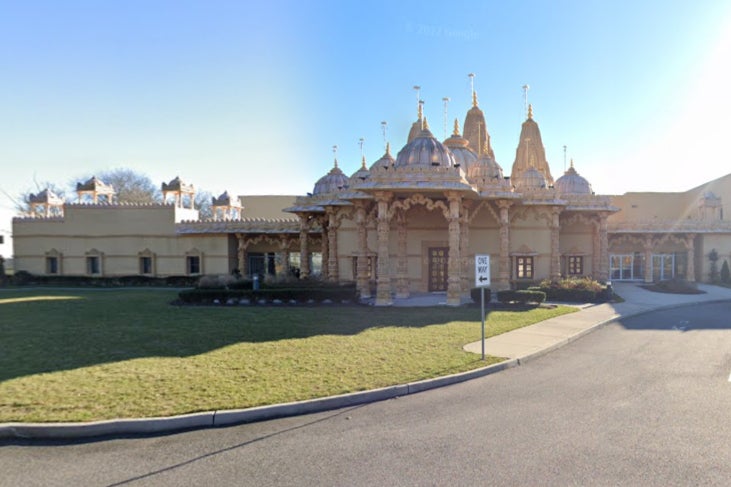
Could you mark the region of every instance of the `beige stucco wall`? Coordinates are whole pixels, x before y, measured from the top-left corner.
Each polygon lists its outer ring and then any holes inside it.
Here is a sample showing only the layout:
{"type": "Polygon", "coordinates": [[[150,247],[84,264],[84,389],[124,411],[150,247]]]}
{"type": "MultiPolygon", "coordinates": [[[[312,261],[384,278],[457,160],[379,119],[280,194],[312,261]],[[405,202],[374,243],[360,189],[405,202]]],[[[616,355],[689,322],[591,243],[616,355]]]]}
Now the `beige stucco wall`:
{"type": "Polygon", "coordinates": [[[206,234],[202,235],[175,235],[175,220],[181,216],[180,209],[167,205],[131,206],[83,205],[67,205],[63,219],[15,219],[13,227],[16,269],[38,274],[46,274],[46,256],[51,252],[58,253],[61,274],[70,275],[86,275],[86,256],[95,255],[100,256],[102,276],[139,275],[139,258],[142,253],[152,256],[154,274],[160,276],[186,274],[186,255],[201,255],[201,273],[228,273],[230,266],[230,241],[227,235],[206,234]]]}

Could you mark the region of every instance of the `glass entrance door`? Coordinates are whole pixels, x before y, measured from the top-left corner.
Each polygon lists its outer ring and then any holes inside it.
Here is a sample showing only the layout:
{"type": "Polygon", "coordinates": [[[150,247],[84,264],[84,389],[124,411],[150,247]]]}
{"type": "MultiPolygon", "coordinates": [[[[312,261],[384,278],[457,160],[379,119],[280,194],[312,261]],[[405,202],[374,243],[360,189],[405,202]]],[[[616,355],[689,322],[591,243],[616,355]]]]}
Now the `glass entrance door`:
{"type": "Polygon", "coordinates": [[[631,254],[614,254],[610,256],[610,275],[612,280],[630,280],[634,279],[633,269],[634,271],[634,256],[631,254]]]}
{"type": "Polygon", "coordinates": [[[652,259],[652,274],[654,282],[673,278],[675,274],[674,272],[675,268],[675,254],[653,254],[652,259]]]}

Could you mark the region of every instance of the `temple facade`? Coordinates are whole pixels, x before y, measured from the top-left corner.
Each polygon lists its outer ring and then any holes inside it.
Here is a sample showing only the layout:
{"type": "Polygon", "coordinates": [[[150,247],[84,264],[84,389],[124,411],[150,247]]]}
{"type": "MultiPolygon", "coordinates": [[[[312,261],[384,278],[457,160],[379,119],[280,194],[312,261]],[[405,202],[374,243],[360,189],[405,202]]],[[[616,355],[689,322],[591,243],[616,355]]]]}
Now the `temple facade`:
{"type": "Polygon", "coordinates": [[[13,219],[15,270],[41,274],[107,276],[140,275],[158,276],[236,273],[301,279],[316,275],[337,282],[354,281],[362,298],[373,298],[376,305],[390,305],[394,299],[420,292],[446,292],[447,304],[458,305],[468,296],[475,279],[475,255],[490,255],[491,288],[498,290],[524,286],[546,278],[589,276],[601,281],[620,280],[652,281],[680,277],[693,281],[713,281],[725,260],[731,260],[731,227],[725,202],[731,201],[731,174],[682,193],[627,193],[621,196],[597,195],[573,165],[559,178],[552,177],[538,125],[529,106],[509,175],[496,160],[483,112],[473,91],[472,106],[465,116],[462,133],[457,119],[451,136],[442,142],[433,135],[420,107],[404,146],[393,156],[387,144],[384,155],[368,166],[364,157],[359,168],[348,177],[334,160],[332,169],[315,183],[312,192],[302,196],[231,196],[227,193],[213,199],[212,218],[202,220],[193,205],[194,187],[176,178],[162,185],[164,203],[147,205],[116,204],[113,188],[94,178],[77,186],[78,202],[68,203],[47,190],[32,196],[30,214],[13,219]]]}

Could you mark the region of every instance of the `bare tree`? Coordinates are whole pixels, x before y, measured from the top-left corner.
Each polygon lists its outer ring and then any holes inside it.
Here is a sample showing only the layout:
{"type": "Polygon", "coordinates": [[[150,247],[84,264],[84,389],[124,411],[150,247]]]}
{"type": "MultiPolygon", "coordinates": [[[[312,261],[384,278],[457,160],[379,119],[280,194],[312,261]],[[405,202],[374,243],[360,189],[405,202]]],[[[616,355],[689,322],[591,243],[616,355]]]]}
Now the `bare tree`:
{"type": "Polygon", "coordinates": [[[145,174],[126,168],[119,168],[100,172],[96,174],[97,178],[109,185],[113,187],[116,193],[116,201],[127,203],[147,203],[162,202],[162,197],[160,188],[145,174]]]}

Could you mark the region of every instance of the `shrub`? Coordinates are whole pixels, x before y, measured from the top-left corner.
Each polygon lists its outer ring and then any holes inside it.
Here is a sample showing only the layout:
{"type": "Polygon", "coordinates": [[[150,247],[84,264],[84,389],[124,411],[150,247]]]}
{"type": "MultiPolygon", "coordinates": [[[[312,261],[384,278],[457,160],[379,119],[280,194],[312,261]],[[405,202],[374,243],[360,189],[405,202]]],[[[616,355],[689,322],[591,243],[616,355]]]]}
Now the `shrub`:
{"type": "Polygon", "coordinates": [[[498,300],[502,303],[509,303],[513,302],[521,304],[534,303],[542,303],[546,300],[546,295],[543,291],[525,290],[507,290],[503,291],[498,291],[497,296],[498,300]]]}
{"type": "Polygon", "coordinates": [[[203,289],[226,289],[231,283],[235,282],[235,277],[228,275],[207,275],[200,277],[196,287],[203,289]]]}
{"type": "Polygon", "coordinates": [[[470,289],[470,296],[472,300],[476,303],[481,303],[481,293],[482,295],[481,289],[484,289],[485,299],[486,304],[491,300],[491,292],[490,288],[485,288],[475,287],[470,289]]]}
{"type": "Polygon", "coordinates": [[[728,260],[724,260],[722,267],[720,272],[721,282],[727,284],[731,282],[731,272],[729,268],[728,260]]]}
{"type": "Polygon", "coordinates": [[[574,302],[602,302],[607,301],[612,298],[611,288],[597,281],[587,277],[579,278],[546,279],[541,282],[539,288],[534,288],[545,292],[548,299],[557,301],[574,302]]]}

